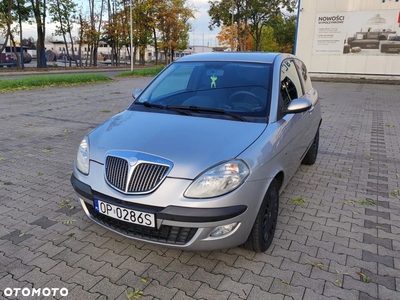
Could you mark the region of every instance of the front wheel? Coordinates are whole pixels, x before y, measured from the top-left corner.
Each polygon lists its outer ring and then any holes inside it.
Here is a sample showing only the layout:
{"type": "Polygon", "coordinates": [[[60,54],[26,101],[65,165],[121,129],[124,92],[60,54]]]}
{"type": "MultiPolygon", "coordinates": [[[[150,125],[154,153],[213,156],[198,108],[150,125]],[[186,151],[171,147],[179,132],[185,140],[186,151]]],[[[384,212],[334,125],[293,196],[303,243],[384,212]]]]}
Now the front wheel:
{"type": "Polygon", "coordinates": [[[271,183],[264,198],[252,229],[250,234],[247,240],[243,245],[245,249],[257,252],[265,252],[270,246],[272,242],[275,232],[277,224],[279,203],[279,189],[280,185],[275,178],[271,183]]]}

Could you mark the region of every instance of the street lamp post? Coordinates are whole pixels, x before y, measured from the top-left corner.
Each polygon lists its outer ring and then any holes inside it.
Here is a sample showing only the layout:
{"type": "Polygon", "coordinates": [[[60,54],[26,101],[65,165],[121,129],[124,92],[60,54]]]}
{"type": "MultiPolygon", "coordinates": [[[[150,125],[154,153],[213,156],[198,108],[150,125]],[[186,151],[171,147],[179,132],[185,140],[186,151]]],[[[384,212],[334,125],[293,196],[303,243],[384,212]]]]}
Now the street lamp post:
{"type": "Polygon", "coordinates": [[[231,51],[234,51],[234,22],[234,11],[235,7],[234,4],[234,0],[232,0],[232,5],[231,10],[232,8],[231,21],[231,51]]]}
{"type": "Polygon", "coordinates": [[[132,0],[128,0],[130,1],[130,47],[131,49],[130,54],[131,54],[130,56],[131,60],[130,58],[131,71],[133,71],[133,31],[132,14],[132,0]]]}

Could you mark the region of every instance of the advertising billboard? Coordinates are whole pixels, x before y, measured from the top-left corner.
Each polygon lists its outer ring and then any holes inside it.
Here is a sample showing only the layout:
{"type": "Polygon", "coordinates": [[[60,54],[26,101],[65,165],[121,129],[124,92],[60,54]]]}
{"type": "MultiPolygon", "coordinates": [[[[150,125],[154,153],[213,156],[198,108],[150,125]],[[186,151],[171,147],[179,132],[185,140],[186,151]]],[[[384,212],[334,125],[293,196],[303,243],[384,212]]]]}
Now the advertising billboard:
{"type": "Polygon", "coordinates": [[[336,54],[373,55],[396,55],[400,54],[400,11],[392,10],[381,10],[377,11],[356,11],[325,13],[316,13],[314,37],[313,42],[313,54],[317,54],[321,55],[326,54],[332,55],[336,54]]]}

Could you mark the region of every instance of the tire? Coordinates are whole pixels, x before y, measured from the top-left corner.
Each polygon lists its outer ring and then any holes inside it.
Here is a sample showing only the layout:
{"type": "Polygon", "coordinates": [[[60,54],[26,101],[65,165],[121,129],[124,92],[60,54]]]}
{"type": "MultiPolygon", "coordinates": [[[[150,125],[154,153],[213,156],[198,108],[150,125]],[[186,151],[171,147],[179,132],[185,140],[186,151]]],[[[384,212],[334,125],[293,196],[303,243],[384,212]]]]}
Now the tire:
{"type": "Polygon", "coordinates": [[[302,164],[309,165],[313,165],[316,161],[318,153],[319,143],[319,129],[318,129],[314,139],[311,146],[304,157],[302,161],[302,164]]]}
{"type": "Polygon", "coordinates": [[[275,232],[277,224],[279,203],[279,190],[280,184],[275,178],[271,183],[264,198],[259,211],[256,217],[253,227],[247,240],[243,245],[245,249],[257,252],[265,252],[270,246],[274,237],[275,232]]]}

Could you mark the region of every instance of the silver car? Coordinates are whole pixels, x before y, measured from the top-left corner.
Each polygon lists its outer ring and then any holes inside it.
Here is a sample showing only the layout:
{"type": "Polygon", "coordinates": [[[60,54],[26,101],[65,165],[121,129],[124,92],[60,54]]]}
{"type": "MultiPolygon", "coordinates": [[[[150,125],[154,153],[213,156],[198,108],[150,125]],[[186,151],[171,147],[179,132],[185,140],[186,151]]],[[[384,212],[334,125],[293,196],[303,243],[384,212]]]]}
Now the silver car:
{"type": "Polygon", "coordinates": [[[312,165],[317,159],[321,110],[317,92],[312,86],[306,67],[301,60],[292,55],[271,53],[206,53],[186,56],[169,65],[143,90],[135,90],[133,94],[135,100],[128,109],[104,122],[85,137],[79,146],[71,181],[86,215],[95,222],[126,237],[170,247],[192,250],[211,250],[234,247],[243,244],[246,249],[263,252],[270,246],[277,226],[279,195],[301,163],[312,165]]]}

